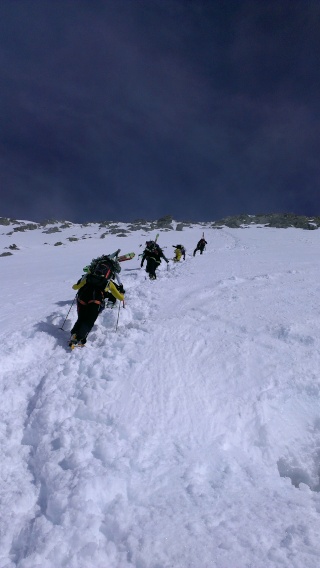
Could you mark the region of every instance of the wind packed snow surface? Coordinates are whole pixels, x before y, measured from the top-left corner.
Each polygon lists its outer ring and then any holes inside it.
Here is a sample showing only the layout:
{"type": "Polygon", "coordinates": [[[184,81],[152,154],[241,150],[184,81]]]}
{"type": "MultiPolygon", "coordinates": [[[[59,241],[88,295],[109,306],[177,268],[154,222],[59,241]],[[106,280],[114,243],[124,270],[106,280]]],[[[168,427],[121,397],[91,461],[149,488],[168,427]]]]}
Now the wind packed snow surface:
{"type": "MultiPolygon", "coordinates": [[[[170,259],[173,255],[173,245],[181,242],[188,249],[185,262],[161,264],[156,282],[147,280],[138,255],[147,239],[156,235],[135,232],[123,239],[113,235],[101,240],[98,235],[56,247],[46,234],[46,245],[40,230],[13,236],[19,249],[11,256],[1,258],[1,431],[0,505],[1,519],[0,568],[314,568],[320,565],[320,407],[319,306],[320,278],[319,259],[320,231],[270,229],[256,226],[245,229],[204,229],[208,244],[203,255],[191,255],[203,231],[196,226],[180,231],[161,231],[158,241],[170,259]],[[69,350],[67,343],[77,312],[74,305],[61,329],[74,297],[72,286],[92,258],[119,248],[122,253],[136,251],[135,259],[122,264],[121,278],[126,292],[125,308],[106,310],[100,315],[84,349],[69,350]]],[[[6,244],[13,238],[1,235],[6,244]]]]}

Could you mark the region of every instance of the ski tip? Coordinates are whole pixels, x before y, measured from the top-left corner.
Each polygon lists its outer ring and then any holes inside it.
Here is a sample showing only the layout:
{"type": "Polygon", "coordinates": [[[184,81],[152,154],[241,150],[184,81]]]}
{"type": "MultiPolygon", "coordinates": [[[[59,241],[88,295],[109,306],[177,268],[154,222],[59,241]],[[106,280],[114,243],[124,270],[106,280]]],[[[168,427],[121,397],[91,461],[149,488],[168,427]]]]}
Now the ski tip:
{"type": "Polygon", "coordinates": [[[130,252],[132,253],[129,253],[119,256],[117,260],[120,262],[121,262],[132,259],[135,257],[135,253],[134,252],[130,252]]]}

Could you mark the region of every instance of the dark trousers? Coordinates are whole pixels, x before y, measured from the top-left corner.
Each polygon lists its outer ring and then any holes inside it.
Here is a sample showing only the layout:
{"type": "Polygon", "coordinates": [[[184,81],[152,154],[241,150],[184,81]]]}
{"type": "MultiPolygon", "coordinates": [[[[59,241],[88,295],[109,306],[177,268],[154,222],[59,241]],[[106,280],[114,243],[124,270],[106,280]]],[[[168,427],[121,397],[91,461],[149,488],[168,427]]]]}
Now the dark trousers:
{"type": "Polygon", "coordinates": [[[77,297],[77,304],[78,318],[71,330],[71,334],[76,334],[78,340],[85,340],[90,332],[101,310],[101,302],[103,302],[104,296],[103,291],[96,289],[88,285],[86,285],[79,290],[77,297]]]}
{"type": "Polygon", "coordinates": [[[147,258],[146,269],[146,271],[149,275],[149,277],[155,279],[156,277],[156,270],[160,263],[158,262],[153,258],[147,258]]]}
{"type": "Polygon", "coordinates": [[[196,247],[196,248],[193,253],[193,256],[195,256],[197,251],[199,250],[201,255],[202,253],[203,255],[203,251],[205,247],[196,247]]]}
{"type": "Polygon", "coordinates": [[[99,314],[100,306],[97,304],[92,303],[85,306],[78,304],[78,318],[71,330],[71,334],[76,334],[78,340],[86,339],[92,328],[99,314]]]}

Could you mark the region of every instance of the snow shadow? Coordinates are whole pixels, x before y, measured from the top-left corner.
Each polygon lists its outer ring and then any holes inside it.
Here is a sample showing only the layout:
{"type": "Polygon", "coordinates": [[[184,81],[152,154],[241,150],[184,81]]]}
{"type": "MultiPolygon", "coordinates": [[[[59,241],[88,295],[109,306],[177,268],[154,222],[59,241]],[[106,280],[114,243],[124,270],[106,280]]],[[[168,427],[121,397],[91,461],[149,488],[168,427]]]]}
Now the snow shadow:
{"type": "Polygon", "coordinates": [[[292,485],[299,489],[300,483],[307,485],[311,491],[320,492],[320,488],[319,475],[316,483],[313,478],[306,469],[304,469],[301,465],[293,463],[291,464],[283,458],[280,458],[277,463],[278,470],[281,477],[288,478],[291,480],[292,485]]]}
{"type": "Polygon", "coordinates": [[[60,328],[64,320],[61,320],[60,327],[53,323],[49,321],[41,321],[34,325],[35,331],[43,332],[55,338],[57,342],[57,344],[67,349],[66,344],[67,346],[67,337],[70,332],[70,328],[71,322],[67,321],[63,329],[60,328]]]}
{"type": "Polygon", "coordinates": [[[60,306],[58,307],[63,307],[67,305],[70,306],[73,302],[75,298],[73,297],[71,300],[61,301],[56,302],[56,305],[60,306]]]}

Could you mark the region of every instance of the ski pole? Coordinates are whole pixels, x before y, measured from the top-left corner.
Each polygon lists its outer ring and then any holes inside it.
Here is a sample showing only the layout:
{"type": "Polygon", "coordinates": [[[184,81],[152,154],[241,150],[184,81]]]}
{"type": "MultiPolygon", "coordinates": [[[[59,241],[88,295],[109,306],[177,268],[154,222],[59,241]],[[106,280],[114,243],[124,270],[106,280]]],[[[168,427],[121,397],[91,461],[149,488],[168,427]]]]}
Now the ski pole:
{"type": "Polygon", "coordinates": [[[118,314],[117,319],[115,332],[117,332],[118,324],[119,320],[119,316],[120,312],[121,303],[119,302],[118,314]]]}
{"type": "Polygon", "coordinates": [[[63,330],[64,325],[66,321],[71,310],[76,298],[77,294],[76,294],[73,300],[68,312],[66,317],[62,325],[59,329],[63,330]]]}

